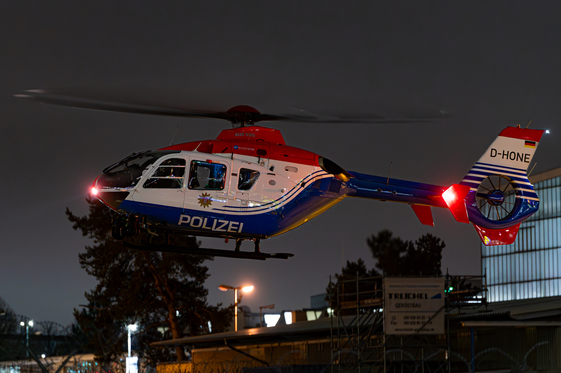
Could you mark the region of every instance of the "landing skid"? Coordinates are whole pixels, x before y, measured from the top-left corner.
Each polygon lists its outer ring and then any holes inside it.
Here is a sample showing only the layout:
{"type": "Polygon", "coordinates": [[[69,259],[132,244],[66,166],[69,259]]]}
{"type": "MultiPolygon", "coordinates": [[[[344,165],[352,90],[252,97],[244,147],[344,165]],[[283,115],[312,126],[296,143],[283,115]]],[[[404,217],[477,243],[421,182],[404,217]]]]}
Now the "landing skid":
{"type": "Polygon", "coordinates": [[[290,253],[269,253],[255,252],[237,251],[213,249],[194,247],[189,247],[150,243],[142,241],[142,245],[134,245],[127,242],[123,242],[125,246],[133,249],[151,251],[170,252],[177,253],[212,256],[217,257],[224,257],[244,259],[264,260],[269,259],[287,259],[294,255],[290,253]]]}

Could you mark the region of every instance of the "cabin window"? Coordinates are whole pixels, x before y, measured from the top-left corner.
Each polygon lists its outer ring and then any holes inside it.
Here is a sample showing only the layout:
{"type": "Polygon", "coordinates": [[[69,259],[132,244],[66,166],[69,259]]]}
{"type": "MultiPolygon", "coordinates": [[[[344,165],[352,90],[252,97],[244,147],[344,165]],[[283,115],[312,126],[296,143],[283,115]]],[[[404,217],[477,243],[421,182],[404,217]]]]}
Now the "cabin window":
{"type": "Polygon", "coordinates": [[[146,188],[175,189],[179,189],[183,187],[183,183],[186,165],[186,161],[183,159],[172,158],[163,161],[157,168],[148,180],[144,183],[143,187],[146,188]]]}
{"type": "Polygon", "coordinates": [[[188,188],[194,190],[223,190],[225,184],[226,166],[221,164],[202,161],[192,161],[190,165],[189,180],[188,188]]]}
{"type": "Polygon", "coordinates": [[[260,173],[257,171],[249,169],[242,168],[239,173],[238,188],[238,190],[247,190],[251,189],[259,177],[260,173]]]}

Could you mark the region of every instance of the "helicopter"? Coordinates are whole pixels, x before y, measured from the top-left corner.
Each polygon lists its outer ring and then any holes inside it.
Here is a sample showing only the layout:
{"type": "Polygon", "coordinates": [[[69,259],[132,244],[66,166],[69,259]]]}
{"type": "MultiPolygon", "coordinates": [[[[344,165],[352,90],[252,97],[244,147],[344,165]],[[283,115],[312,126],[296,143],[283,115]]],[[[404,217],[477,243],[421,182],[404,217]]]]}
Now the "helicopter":
{"type": "MultiPolygon", "coordinates": [[[[262,126],[256,123],[270,121],[323,122],[321,118],[309,115],[289,115],[263,114],[251,106],[241,105],[222,111],[191,110],[95,99],[46,90],[32,90],[16,96],[28,98],[44,103],[87,109],[158,115],[223,119],[232,123],[232,128],[224,129],[214,140],[199,140],[169,146],[156,150],[135,153],[105,168],[92,184],[91,194],[119,215],[112,221],[112,237],[136,249],[177,252],[247,259],[286,259],[294,255],[289,253],[263,253],[259,241],[288,232],[311,220],[345,199],[353,197],[409,204],[422,225],[434,226],[431,207],[447,208],[459,223],[472,223],[484,245],[505,245],[514,243],[521,223],[539,209],[539,198],[528,178],[527,170],[545,130],[509,126],[504,129],[459,183],[448,186],[441,186],[366,174],[344,169],[333,161],[312,152],[287,145],[279,130],[262,126]],[[236,242],[233,251],[175,245],[170,238],[184,235],[215,237],[236,242]],[[254,251],[241,250],[242,241],[253,241],[254,251]],[[145,237],[137,244],[126,239],[145,237]]],[[[370,121],[381,123],[403,121],[421,121],[434,119],[422,117],[399,119],[376,117],[370,121]]],[[[347,117],[337,121],[352,122],[366,119],[347,117]]]]}

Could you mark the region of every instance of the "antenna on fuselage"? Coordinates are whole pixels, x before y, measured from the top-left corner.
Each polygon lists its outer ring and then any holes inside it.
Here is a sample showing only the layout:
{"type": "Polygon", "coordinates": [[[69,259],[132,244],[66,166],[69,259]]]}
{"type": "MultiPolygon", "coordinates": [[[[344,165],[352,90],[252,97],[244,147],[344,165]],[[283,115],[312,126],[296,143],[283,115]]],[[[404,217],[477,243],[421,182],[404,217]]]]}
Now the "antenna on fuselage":
{"type": "Polygon", "coordinates": [[[169,146],[173,145],[173,142],[176,134],[178,130],[179,126],[177,126],[176,129],[177,130],[175,130],[169,145],[171,145],[169,146]]]}
{"type": "Polygon", "coordinates": [[[532,167],[530,171],[527,175],[528,179],[530,176],[530,175],[536,166],[537,164],[537,162],[535,162],[533,167],[532,167]]]}
{"type": "Polygon", "coordinates": [[[391,172],[392,164],[394,162],[390,162],[390,165],[388,174],[387,183],[386,185],[389,185],[389,181],[391,172]]]}

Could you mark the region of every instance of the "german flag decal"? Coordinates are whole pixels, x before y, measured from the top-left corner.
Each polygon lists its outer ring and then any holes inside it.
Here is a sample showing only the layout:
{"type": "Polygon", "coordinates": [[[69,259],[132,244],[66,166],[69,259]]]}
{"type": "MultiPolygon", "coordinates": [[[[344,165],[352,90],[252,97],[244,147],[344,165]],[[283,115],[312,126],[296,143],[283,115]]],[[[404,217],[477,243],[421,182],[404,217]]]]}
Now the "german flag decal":
{"type": "Polygon", "coordinates": [[[524,145],[525,147],[535,149],[536,145],[536,142],[532,141],[525,141],[525,145],[524,145]]]}

